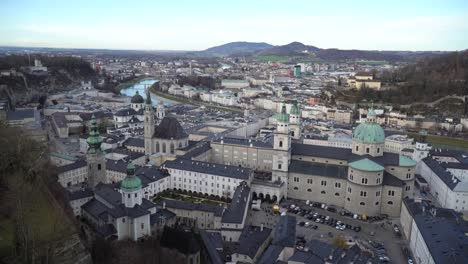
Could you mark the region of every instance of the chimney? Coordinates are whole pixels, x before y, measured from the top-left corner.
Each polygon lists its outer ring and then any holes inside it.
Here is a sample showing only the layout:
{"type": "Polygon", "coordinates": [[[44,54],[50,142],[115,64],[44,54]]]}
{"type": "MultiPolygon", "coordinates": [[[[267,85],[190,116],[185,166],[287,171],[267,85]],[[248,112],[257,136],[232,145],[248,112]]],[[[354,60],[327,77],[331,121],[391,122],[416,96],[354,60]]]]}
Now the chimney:
{"type": "Polygon", "coordinates": [[[260,231],[264,231],[263,230],[264,225],[262,224],[261,223],[260,230],[260,231]]]}

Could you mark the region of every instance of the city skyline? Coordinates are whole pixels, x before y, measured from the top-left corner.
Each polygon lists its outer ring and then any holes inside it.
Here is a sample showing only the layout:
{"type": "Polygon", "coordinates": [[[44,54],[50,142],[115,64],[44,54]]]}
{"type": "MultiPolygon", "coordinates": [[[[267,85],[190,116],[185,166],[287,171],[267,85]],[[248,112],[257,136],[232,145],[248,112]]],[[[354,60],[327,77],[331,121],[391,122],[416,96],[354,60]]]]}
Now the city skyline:
{"type": "Polygon", "coordinates": [[[101,1],[97,3],[90,1],[71,2],[39,1],[12,1],[6,0],[0,7],[3,16],[0,30],[2,46],[18,46],[64,48],[114,49],[141,50],[200,50],[234,41],[264,42],[276,45],[282,45],[295,41],[321,48],[376,50],[463,50],[468,48],[468,3],[463,1],[413,1],[409,3],[402,1],[395,1],[375,4],[371,1],[362,1],[325,3],[320,1],[297,1],[287,4],[277,1],[241,1],[220,4],[215,1],[186,1],[155,3],[148,1],[141,1],[134,3],[123,1],[101,1]]]}

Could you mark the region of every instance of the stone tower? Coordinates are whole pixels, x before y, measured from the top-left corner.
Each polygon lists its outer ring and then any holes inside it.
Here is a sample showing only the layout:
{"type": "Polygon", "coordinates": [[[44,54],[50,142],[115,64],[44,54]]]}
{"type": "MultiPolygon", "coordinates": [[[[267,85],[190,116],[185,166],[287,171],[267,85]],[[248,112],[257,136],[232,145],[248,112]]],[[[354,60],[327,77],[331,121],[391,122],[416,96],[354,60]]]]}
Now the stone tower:
{"type": "Polygon", "coordinates": [[[286,107],[284,104],[280,113],[276,115],[277,122],[277,126],[274,135],[274,147],[272,170],[272,181],[281,181],[285,183],[283,186],[285,188],[282,190],[284,197],[287,197],[287,180],[288,170],[291,154],[291,140],[289,130],[289,116],[286,112],[286,107]]]}
{"type": "Polygon", "coordinates": [[[301,139],[301,111],[300,107],[297,102],[295,100],[290,110],[290,126],[291,136],[292,138],[297,140],[301,139]]]}
{"type": "Polygon", "coordinates": [[[106,183],[106,166],[105,153],[101,150],[102,139],[99,135],[98,127],[95,116],[93,114],[90,124],[89,135],[87,139],[88,147],[86,156],[88,168],[88,187],[94,188],[99,182],[106,183]]]}
{"type": "Polygon", "coordinates": [[[122,195],[122,203],[128,208],[132,208],[136,205],[141,205],[143,197],[142,188],[142,183],[139,177],[135,175],[136,168],[134,164],[130,162],[127,167],[127,175],[121,183],[120,187],[122,195]]]}
{"type": "Polygon", "coordinates": [[[154,133],[155,125],[154,114],[150,96],[149,92],[148,90],[145,103],[144,120],[144,135],[145,151],[145,155],[149,156],[154,153],[152,153],[152,138],[154,133]]]}
{"type": "Polygon", "coordinates": [[[159,122],[165,117],[165,108],[162,102],[161,102],[157,105],[156,112],[156,118],[157,118],[159,122]]]}

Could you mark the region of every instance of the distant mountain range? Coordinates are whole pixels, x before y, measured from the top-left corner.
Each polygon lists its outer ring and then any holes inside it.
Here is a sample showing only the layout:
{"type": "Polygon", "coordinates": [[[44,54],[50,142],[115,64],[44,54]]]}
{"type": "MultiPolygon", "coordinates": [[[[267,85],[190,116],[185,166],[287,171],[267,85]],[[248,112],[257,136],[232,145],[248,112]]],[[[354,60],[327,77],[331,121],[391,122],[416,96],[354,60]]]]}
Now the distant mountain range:
{"type": "Polygon", "coordinates": [[[310,56],[314,56],[320,59],[329,61],[348,60],[362,59],[369,60],[403,61],[435,54],[445,53],[447,52],[431,51],[422,52],[404,51],[380,51],[358,50],[323,49],[298,42],[294,42],[284,45],[275,46],[264,42],[259,43],[255,42],[233,42],[222,45],[213,47],[195,53],[202,56],[289,56],[293,57],[310,56]]]}

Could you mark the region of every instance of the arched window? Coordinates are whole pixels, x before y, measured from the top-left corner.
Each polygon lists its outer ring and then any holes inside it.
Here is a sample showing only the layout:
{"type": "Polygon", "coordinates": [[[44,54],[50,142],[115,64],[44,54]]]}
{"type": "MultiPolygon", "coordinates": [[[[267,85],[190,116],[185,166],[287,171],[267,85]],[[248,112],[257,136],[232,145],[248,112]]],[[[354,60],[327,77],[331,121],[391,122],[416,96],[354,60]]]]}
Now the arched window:
{"type": "Polygon", "coordinates": [[[159,142],[156,142],[156,153],[159,153],[160,151],[160,147],[159,142]]]}
{"type": "Polygon", "coordinates": [[[375,205],[379,205],[379,204],[378,200],[375,204],[375,205]]]}
{"type": "Polygon", "coordinates": [[[369,153],[370,152],[370,148],[368,146],[366,149],[366,153],[369,153]]]}
{"type": "Polygon", "coordinates": [[[336,195],[334,196],[340,196],[338,192],[334,194],[336,195]]]}
{"type": "Polygon", "coordinates": [[[162,144],[162,152],[165,153],[166,153],[166,144],[164,141],[162,144]]]}
{"type": "Polygon", "coordinates": [[[291,134],[292,137],[294,137],[294,131],[292,131],[291,134]]]}
{"type": "Polygon", "coordinates": [[[279,147],[283,147],[283,142],[281,140],[279,143],[279,147]]]}
{"type": "Polygon", "coordinates": [[[365,206],[365,203],[364,202],[360,202],[361,207],[362,206],[365,206]]]}
{"type": "Polygon", "coordinates": [[[356,146],[355,150],[356,149],[357,152],[359,150],[359,146],[356,146]]]}
{"type": "Polygon", "coordinates": [[[321,191],[321,194],[326,194],[326,192],[325,191],[321,191]]]}
{"type": "Polygon", "coordinates": [[[393,201],[388,201],[387,204],[392,205],[393,205],[393,201]]]}
{"type": "Polygon", "coordinates": [[[298,187],[295,187],[292,189],[297,190],[298,190],[298,187]]]}
{"type": "Polygon", "coordinates": [[[174,154],[174,149],[175,151],[174,147],[174,143],[171,142],[170,145],[170,153],[173,154],[174,154]]]}
{"type": "Polygon", "coordinates": [[[312,192],[312,190],[311,189],[307,189],[308,192],[312,192]]]}

